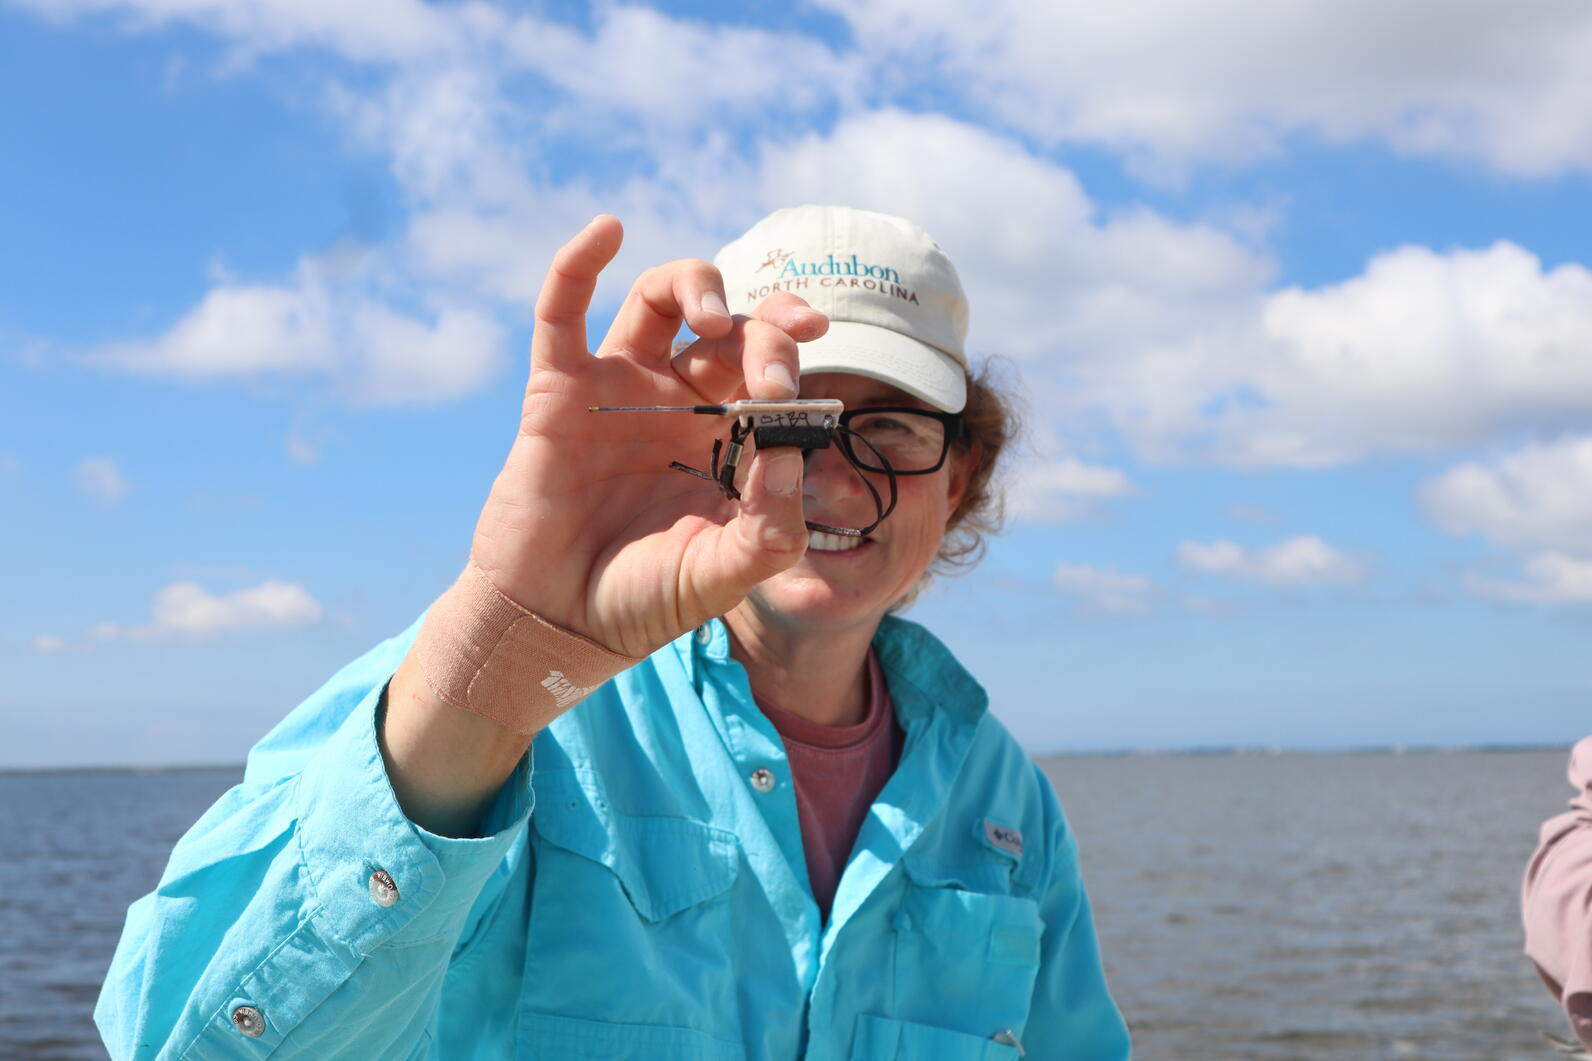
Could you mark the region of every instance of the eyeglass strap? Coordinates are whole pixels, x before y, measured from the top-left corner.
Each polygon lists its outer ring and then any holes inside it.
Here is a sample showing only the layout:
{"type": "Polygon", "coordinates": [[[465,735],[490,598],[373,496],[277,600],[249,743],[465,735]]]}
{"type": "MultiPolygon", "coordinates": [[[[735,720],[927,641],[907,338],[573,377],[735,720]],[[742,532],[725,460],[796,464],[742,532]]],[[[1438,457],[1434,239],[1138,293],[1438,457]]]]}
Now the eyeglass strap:
{"type": "MultiPolygon", "coordinates": [[[[877,518],[863,528],[846,528],[810,520],[804,521],[809,530],[849,537],[864,537],[872,532],[893,512],[898,500],[897,475],[887,460],[865,437],[838,423],[830,429],[836,433],[842,433],[866,447],[887,477],[888,504],[883,499],[849,446],[841,446],[840,450],[867,490],[875,505],[877,518]]],[[[710,474],[677,461],[670,462],[669,467],[715,483],[727,499],[739,500],[742,496],[734,484],[734,478],[749,430],[737,421],[732,425],[727,447],[724,440],[715,440],[711,455],[710,474]]],[[[802,447],[805,453],[816,447],[802,447]]]]}
{"type": "Polygon", "coordinates": [[[724,440],[715,440],[711,453],[711,474],[692,467],[678,461],[672,461],[669,467],[715,483],[725,498],[732,500],[740,500],[742,494],[734,484],[734,477],[744,448],[743,443],[747,431],[738,420],[733,423],[727,447],[724,440]]]}
{"type": "Polygon", "coordinates": [[[809,520],[805,521],[808,529],[848,537],[865,537],[878,527],[893,511],[898,501],[897,476],[889,462],[867,439],[844,425],[836,424],[833,430],[859,442],[866,447],[884,470],[887,480],[889,503],[885,503],[865,472],[863,465],[854,457],[849,446],[841,446],[840,450],[871,496],[876,506],[877,518],[871,523],[862,528],[844,528],[809,520]]]}

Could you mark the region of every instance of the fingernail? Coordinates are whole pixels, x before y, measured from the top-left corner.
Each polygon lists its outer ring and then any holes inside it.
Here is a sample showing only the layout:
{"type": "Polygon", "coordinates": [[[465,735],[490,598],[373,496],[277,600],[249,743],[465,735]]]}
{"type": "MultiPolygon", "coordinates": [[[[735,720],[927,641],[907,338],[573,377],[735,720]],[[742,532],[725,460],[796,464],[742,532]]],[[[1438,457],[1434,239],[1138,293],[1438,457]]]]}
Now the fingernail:
{"type": "Polygon", "coordinates": [[[827,315],[815,309],[809,309],[801,315],[799,326],[803,338],[810,338],[815,337],[824,331],[828,323],[827,315]]]}
{"type": "Polygon", "coordinates": [[[777,385],[789,394],[794,396],[797,392],[797,384],[788,367],[783,362],[771,362],[765,366],[763,373],[763,380],[768,383],[777,385]]]}
{"type": "Polygon", "coordinates": [[[800,452],[793,448],[764,454],[763,483],[768,492],[781,496],[792,496],[798,488],[804,463],[800,452]]]}
{"type": "Polygon", "coordinates": [[[715,291],[708,291],[701,296],[700,306],[703,311],[711,315],[730,319],[731,315],[723,298],[715,291]]]}

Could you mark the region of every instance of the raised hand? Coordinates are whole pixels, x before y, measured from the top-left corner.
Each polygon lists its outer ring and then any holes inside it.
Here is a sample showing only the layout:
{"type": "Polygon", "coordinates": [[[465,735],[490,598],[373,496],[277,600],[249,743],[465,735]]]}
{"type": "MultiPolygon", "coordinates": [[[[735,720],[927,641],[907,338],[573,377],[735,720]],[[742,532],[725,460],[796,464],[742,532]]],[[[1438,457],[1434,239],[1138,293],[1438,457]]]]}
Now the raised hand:
{"type": "Polygon", "coordinates": [[[682,260],[650,270],[637,280],[595,356],[588,352],[585,319],[598,276],[620,248],[619,221],[602,215],[557,252],[537,303],[531,370],[518,435],[481,515],[472,546],[473,559],[506,597],[623,655],[643,656],[704,620],[729,610],[757,583],[798,561],[805,548],[799,451],[775,450],[752,455],[739,503],[726,501],[708,484],[668,467],[672,460],[703,468],[714,440],[728,430],[722,419],[669,413],[591,413],[589,406],[716,403],[739,397],[786,398],[796,395],[797,341],[822,335],[828,321],[791,294],[774,295],[750,318],[732,319],[724,308],[722,278],[706,261],[682,260]],[[670,348],[683,320],[700,338],[677,357],[670,348]]]}

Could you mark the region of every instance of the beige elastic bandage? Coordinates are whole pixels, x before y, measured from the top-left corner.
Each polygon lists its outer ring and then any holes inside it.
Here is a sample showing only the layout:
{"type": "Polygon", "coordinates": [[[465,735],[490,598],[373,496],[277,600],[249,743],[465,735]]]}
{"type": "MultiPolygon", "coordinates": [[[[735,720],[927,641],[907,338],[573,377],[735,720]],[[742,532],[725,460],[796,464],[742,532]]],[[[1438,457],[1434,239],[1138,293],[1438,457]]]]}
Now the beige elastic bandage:
{"type": "Polygon", "coordinates": [[[428,685],[445,702],[480,715],[521,734],[532,735],[611,677],[641,660],[618,653],[548,621],[506,598],[472,560],[456,582],[434,603],[415,642],[418,663],[428,685]]]}

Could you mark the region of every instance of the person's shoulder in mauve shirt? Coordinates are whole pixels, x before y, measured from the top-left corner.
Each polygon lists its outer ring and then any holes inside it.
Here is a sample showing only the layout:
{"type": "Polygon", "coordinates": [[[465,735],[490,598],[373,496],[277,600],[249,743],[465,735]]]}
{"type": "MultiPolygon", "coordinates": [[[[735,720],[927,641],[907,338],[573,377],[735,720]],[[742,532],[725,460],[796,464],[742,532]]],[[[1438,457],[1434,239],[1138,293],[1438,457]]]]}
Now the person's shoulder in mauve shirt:
{"type": "Polygon", "coordinates": [[[1592,736],[1581,740],[1572,751],[1567,775],[1577,794],[1570,802],[1570,810],[1548,820],[1542,826],[1538,848],[1530,860],[1523,883],[1522,906],[1526,940],[1524,949],[1548,988],[1563,1005],[1573,1030],[1583,1045],[1592,1050],[1592,736]]]}

